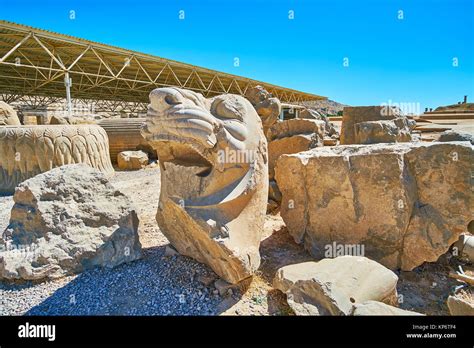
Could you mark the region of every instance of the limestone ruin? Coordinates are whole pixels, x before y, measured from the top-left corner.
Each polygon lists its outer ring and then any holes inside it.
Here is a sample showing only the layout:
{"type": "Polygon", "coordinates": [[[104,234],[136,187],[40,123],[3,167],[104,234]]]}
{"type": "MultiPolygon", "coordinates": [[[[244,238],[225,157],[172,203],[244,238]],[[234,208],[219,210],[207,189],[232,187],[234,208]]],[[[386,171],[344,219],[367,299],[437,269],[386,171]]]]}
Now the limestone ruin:
{"type": "Polygon", "coordinates": [[[141,257],[141,247],[138,237],[138,220],[136,212],[129,199],[110,184],[104,174],[86,164],[74,164],[59,167],[38,175],[21,183],[13,196],[15,204],[12,208],[10,222],[7,228],[0,236],[0,279],[17,280],[41,280],[52,279],[81,272],[98,266],[112,268],[122,263],[132,261],[141,257]],[[13,249],[20,244],[23,249],[13,249]]]}
{"type": "Polygon", "coordinates": [[[272,96],[264,87],[258,85],[251,88],[249,88],[246,93],[245,96],[255,108],[262,121],[263,129],[265,136],[269,130],[274,124],[278,122],[278,119],[281,112],[281,103],[279,99],[272,96]]]}
{"type": "Polygon", "coordinates": [[[16,112],[11,106],[6,103],[2,101],[0,101],[0,126],[15,125],[20,125],[20,122],[16,112]]]}
{"type": "Polygon", "coordinates": [[[325,247],[335,241],[340,244],[365,245],[365,255],[392,269],[411,270],[426,261],[435,261],[458,239],[460,234],[468,230],[468,225],[474,218],[472,210],[471,175],[473,148],[469,142],[452,142],[448,143],[412,143],[359,145],[316,148],[309,151],[280,157],[276,167],[276,179],[283,196],[281,208],[281,214],[291,234],[297,243],[302,243],[309,252],[316,257],[325,257],[325,247]]]}
{"type": "Polygon", "coordinates": [[[161,88],[152,90],[146,125],[143,130],[144,137],[157,150],[161,168],[161,189],[157,220],[162,231],[179,252],[209,265],[217,274],[230,283],[237,283],[251,276],[260,264],[259,247],[265,215],[268,190],[268,171],[267,144],[259,117],[250,103],[243,97],[227,94],[208,99],[194,92],[177,88],[161,88]]]}
{"type": "Polygon", "coordinates": [[[397,293],[396,286],[398,278],[393,272],[368,258],[357,256],[343,256],[332,259],[327,258],[317,262],[306,262],[283,267],[278,270],[273,281],[273,286],[287,294],[288,302],[291,308],[299,315],[351,315],[354,306],[368,301],[379,301],[391,305],[397,305],[397,293]]]}
{"type": "Polygon", "coordinates": [[[114,173],[108,154],[108,138],[105,132],[101,127],[94,125],[50,125],[46,126],[8,126],[0,127],[0,194],[11,194],[19,183],[36,175],[66,164],[85,163],[109,176],[114,173]]]}
{"type": "Polygon", "coordinates": [[[144,118],[121,118],[117,119],[104,119],[99,121],[98,125],[104,129],[107,134],[109,141],[110,158],[113,164],[118,163],[118,156],[120,152],[127,151],[136,151],[140,150],[145,152],[150,159],[156,159],[156,153],[143,137],[141,133],[141,129],[147,119],[144,118]]]}
{"type": "Polygon", "coordinates": [[[407,119],[399,108],[391,106],[368,106],[364,107],[344,107],[340,139],[340,143],[345,145],[350,144],[364,144],[383,143],[408,142],[412,140],[411,131],[415,125],[414,121],[407,119]]]}

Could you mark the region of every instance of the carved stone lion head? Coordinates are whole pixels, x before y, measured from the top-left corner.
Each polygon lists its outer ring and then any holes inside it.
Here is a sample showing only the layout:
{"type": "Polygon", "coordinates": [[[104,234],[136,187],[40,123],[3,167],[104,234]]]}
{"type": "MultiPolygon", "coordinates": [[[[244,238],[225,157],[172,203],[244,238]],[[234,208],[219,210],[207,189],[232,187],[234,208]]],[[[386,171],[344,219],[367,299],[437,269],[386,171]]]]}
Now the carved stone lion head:
{"type": "Polygon", "coordinates": [[[252,105],[244,97],[228,94],[206,99],[201,94],[178,88],[157,88],[151,92],[147,120],[142,133],[157,152],[162,170],[161,175],[161,189],[157,220],[163,232],[180,253],[190,256],[210,265],[214,271],[230,282],[237,282],[250,276],[258,266],[260,260],[258,250],[266,207],[268,184],[267,145],[260,119],[252,105]]]}

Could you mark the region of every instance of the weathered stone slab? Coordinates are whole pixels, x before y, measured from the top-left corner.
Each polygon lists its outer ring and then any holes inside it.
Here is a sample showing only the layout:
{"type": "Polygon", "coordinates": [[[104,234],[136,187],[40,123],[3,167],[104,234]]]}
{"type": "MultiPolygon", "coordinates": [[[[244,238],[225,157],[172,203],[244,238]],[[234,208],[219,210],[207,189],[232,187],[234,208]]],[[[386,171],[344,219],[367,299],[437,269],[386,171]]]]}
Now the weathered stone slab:
{"type": "Polygon", "coordinates": [[[12,208],[10,224],[0,237],[0,278],[11,280],[43,280],[56,278],[77,273],[96,267],[114,267],[122,263],[134,260],[141,256],[141,246],[138,236],[138,218],[130,200],[109,183],[104,174],[85,164],[74,164],[60,167],[38,175],[21,183],[16,190],[13,198],[16,204],[12,208]]]}
{"type": "Polygon", "coordinates": [[[473,146],[474,144],[474,135],[471,134],[466,132],[450,130],[444,131],[446,132],[441,133],[438,139],[438,141],[442,142],[461,141],[469,141],[473,146]]]}
{"type": "Polygon", "coordinates": [[[84,163],[103,172],[108,176],[113,175],[114,171],[108,155],[108,140],[107,135],[101,127],[94,125],[44,125],[40,126],[10,126],[0,127],[0,194],[12,194],[19,183],[38,174],[66,164],[84,163]]]}
{"type": "Polygon", "coordinates": [[[281,112],[281,103],[279,99],[274,97],[266,90],[261,86],[255,86],[247,89],[245,96],[250,102],[253,106],[257,112],[261,119],[264,133],[266,135],[268,131],[278,120],[279,116],[281,112]]]}
{"type": "Polygon", "coordinates": [[[161,230],[180,253],[191,257],[210,266],[217,274],[229,283],[237,283],[251,276],[260,264],[259,247],[267,205],[268,185],[267,143],[263,132],[260,118],[249,101],[242,97],[228,94],[206,99],[201,94],[177,88],[159,88],[151,92],[146,126],[143,130],[144,136],[157,151],[161,168],[161,189],[157,220],[161,230]]]}
{"type": "Polygon", "coordinates": [[[117,159],[117,163],[119,168],[123,170],[138,170],[144,168],[148,163],[148,155],[142,151],[123,151],[118,154],[117,159]]]}
{"type": "Polygon", "coordinates": [[[276,169],[276,180],[282,194],[281,214],[291,234],[297,243],[302,243],[315,257],[325,257],[325,248],[333,243],[364,246],[365,255],[392,269],[410,270],[426,261],[436,261],[459,237],[461,233],[467,231],[468,225],[473,219],[473,199],[471,191],[471,169],[474,162],[472,146],[466,142],[447,143],[408,143],[341,146],[317,148],[299,154],[283,155],[278,159],[276,169]]]}
{"type": "Polygon", "coordinates": [[[470,299],[469,299],[458,294],[454,295],[450,295],[447,300],[447,304],[450,314],[456,316],[466,316],[464,315],[474,316],[474,304],[472,294],[470,299]]]}
{"type": "Polygon", "coordinates": [[[361,106],[359,107],[344,107],[342,123],[341,128],[340,143],[345,145],[350,144],[358,144],[360,140],[366,143],[390,142],[397,141],[410,141],[411,137],[407,136],[416,123],[414,121],[406,119],[402,112],[398,107],[388,106],[361,106]],[[375,121],[391,121],[393,122],[370,123],[356,127],[360,123],[372,122],[375,121]],[[397,137],[389,133],[404,134],[397,137]],[[398,133],[393,129],[398,128],[398,133]],[[389,134],[384,135],[384,131],[389,134]]]}
{"type": "Polygon", "coordinates": [[[394,120],[376,121],[361,122],[354,125],[355,131],[355,143],[358,144],[391,143],[402,142],[408,142],[412,140],[409,126],[405,118],[399,118],[394,120]]]}
{"type": "Polygon", "coordinates": [[[355,304],[353,309],[352,316],[392,316],[394,315],[399,316],[419,316],[424,314],[411,311],[405,310],[392,306],[386,304],[382,302],[374,301],[368,301],[359,304],[355,304]]]}
{"type": "Polygon", "coordinates": [[[280,139],[297,135],[309,135],[314,134],[318,135],[321,139],[324,137],[325,125],[324,121],[320,120],[312,119],[301,119],[292,119],[283,121],[276,123],[271,127],[269,131],[268,136],[269,141],[280,139]]]}
{"type": "Polygon", "coordinates": [[[371,300],[378,301],[393,305],[397,303],[397,295],[396,286],[398,278],[392,271],[374,261],[364,257],[354,256],[343,256],[332,259],[324,259],[318,262],[308,262],[291,265],[280,268],[277,272],[273,282],[274,287],[287,294],[288,303],[295,313],[301,315],[350,315],[354,304],[371,300]]]}

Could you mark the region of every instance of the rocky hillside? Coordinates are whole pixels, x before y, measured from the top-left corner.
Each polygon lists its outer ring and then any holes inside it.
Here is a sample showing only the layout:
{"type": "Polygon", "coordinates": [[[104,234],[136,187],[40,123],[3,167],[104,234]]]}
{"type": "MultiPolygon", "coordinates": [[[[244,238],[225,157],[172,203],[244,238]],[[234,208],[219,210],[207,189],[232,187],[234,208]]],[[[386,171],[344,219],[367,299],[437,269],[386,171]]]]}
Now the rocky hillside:
{"type": "Polygon", "coordinates": [[[342,115],[342,111],[344,107],[349,105],[342,104],[332,100],[328,99],[327,100],[323,100],[311,101],[299,103],[300,104],[310,108],[314,109],[323,114],[329,116],[342,115]]]}

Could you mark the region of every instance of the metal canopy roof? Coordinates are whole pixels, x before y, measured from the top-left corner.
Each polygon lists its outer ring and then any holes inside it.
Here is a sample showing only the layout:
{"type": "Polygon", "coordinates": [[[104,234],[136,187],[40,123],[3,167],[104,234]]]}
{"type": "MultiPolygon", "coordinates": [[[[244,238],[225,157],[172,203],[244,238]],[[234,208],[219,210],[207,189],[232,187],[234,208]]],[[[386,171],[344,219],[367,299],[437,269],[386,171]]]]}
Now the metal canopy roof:
{"type": "Polygon", "coordinates": [[[209,97],[224,93],[244,94],[249,87],[260,85],[284,102],[296,102],[325,99],[325,97],[298,91],[246,78],[133,51],[4,21],[0,21],[0,93],[32,96],[65,97],[65,77],[68,73],[72,80],[71,93],[72,98],[102,100],[114,100],[128,102],[148,102],[148,95],[153,88],[167,86],[176,86],[193,90],[209,97]]]}

